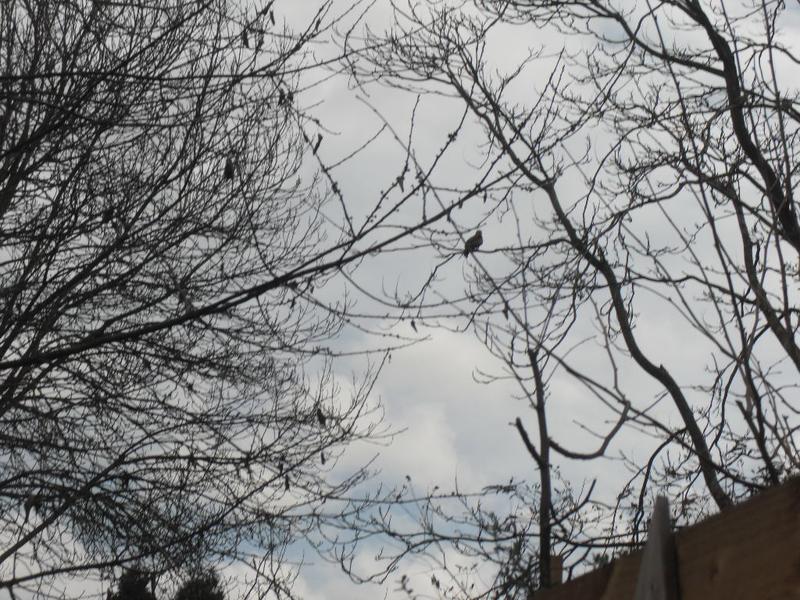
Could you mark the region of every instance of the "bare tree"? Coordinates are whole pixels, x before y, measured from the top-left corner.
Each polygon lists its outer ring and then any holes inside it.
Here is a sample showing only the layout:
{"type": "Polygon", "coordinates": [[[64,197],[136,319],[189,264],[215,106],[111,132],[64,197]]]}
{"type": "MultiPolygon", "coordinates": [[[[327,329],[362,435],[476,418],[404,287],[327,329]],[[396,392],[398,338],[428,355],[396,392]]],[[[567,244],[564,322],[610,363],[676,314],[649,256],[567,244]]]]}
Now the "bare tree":
{"type": "MultiPolygon", "coordinates": [[[[447,211],[447,221],[415,232],[432,250],[433,274],[420,288],[394,298],[400,317],[459,330],[472,329],[506,369],[485,379],[512,378],[533,412],[518,419],[515,425],[539,475],[539,508],[533,518],[541,544],[529,546],[536,575],[507,597],[524,597],[530,588],[549,585],[549,556],[571,556],[567,569],[581,568],[582,548],[608,553],[638,542],[653,491],[668,494],[683,524],[784,479],[800,465],[797,445],[798,299],[796,285],[800,231],[794,194],[798,151],[797,52],[786,32],[798,10],[776,0],[719,3],[689,0],[630,3],[607,0],[480,0],[432,4],[393,2],[395,22],[389,34],[347,38],[350,73],[361,86],[383,84],[450,101],[465,112],[442,146],[472,153],[470,166],[449,179],[444,170],[414,162],[421,154],[412,146],[405,147],[426,186],[420,197],[420,215],[431,202],[447,211]],[[570,497],[568,486],[550,479],[554,467],[569,461],[585,461],[594,470],[625,464],[631,477],[601,498],[579,495],[557,509],[550,497],[570,497]],[[575,517],[574,506],[584,515],[566,536],[553,537],[553,527],[575,517]],[[464,276],[469,289],[461,295],[450,282],[464,276]],[[520,52],[502,40],[524,40],[529,51],[520,52]]],[[[455,542],[447,527],[408,553],[455,542]]],[[[485,597],[507,589],[495,584],[458,596],[485,597]]]]}
{"type": "Polygon", "coordinates": [[[105,579],[132,564],[154,577],[207,564],[243,564],[252,571],[252,593],[276,590],[289,596],[293,571],[284,559],[290,543],[311,537],[320,522],[341,516],[340,502],[367,472],[331,475],[332,467],[350,441],[384,435],[378,408],[368,397],[380,360],[348,390],[333,381],[331,340],[344,328],[348,299],[320,292],[365,257],[406,235],[395,230],[383,235],[371,224],[354,224],[332,177],[301,184],[302,156],[319,148],[323,137],[298,100],[300,74],[318,64],[308,45],[346,17],[324,1],[304,29],[292,30],[272,0],[254,4],[217,0],[152,0],[131,4],[99,1],[10,1],[0,6],[0,496],[0,587],[40,594],[69,589],[69,577],[105,579]]]}

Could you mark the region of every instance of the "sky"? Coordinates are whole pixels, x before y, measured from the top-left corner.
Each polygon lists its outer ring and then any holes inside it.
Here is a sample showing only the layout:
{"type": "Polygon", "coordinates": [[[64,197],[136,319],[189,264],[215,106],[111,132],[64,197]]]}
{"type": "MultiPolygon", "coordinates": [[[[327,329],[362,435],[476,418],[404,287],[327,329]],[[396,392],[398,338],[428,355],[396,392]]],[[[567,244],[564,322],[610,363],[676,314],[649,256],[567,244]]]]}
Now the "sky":
{"type": "MultiPolygon", "coordinates": [[[[349,450],[341,467],[357,466],[376,456],[374,467],[381,473],[372,484],[401,485],[409,474],[416,490],[452,489],[457,480],[460,489],[478,491],[489,484],[524,479],[536,481],[537,473],[512,422],[520,416],[531,431],[536,426],[529,406],[521,399],[515,383],[504,381],[487,385],[476,381],[476,368],[499,372],[500,365],[470,332],[459,333],[420,326],[419,335],[427,340],[393,353],[374,390],[385,410],[385,422],[400,434],[386,447],[363,445],[349,450]]],[[[378,110],[403,138],[408,135],[408,123],[416,101],[415,95],[377,86],[354,91],[343,78],[334,78],[300,96],[300,101],[314,106],[312,112],[334,135],[326,133],[318,153],[323,161],[333,162],[373,134],[383,123],[368,105],[378,110]]],[[[336,565],[329,565],[309,554],[295,589],[308,600],[406,598],[396,583],[401,574],[409,574],[416,591],[432,593],[430,568],[425,562],[407,564],[384,584],[354,585],[336,565]]],[[[371,206],[380,193],[399,173],[405,156],[390,136],[384,135],[365,153],[334,171],[348,204],[371,206]]],[[[425,97],[418,108],[414,144],[423,156],[432,154],[458,122],[457,104],[425,97]]],[[[407,259],[366,260],[358,272],[359,281],[373,283],[373,289],[413,289],[431,268],[407,259]]],[[[493,41],[493,50],[509,63],[524,55],[529,44],[525,30],[517,29],[517,35],[493,41]]],[[[449,178],[466,169],[473,151],[466,139],[444,171],[449,178]]],[[[593,415],[581,415],[580,397],[569,394],[558,402],[567,425],[577,417],[591,419],[593,415]]],[[[301,22],[306,14],[313,13],[316,2],[277,4],[290,20],[301,22]]],[[[377,2],[368,18],[372,28],[378,32],[392,20],[385,2],[377,2]]],[[[458,289],[465,264],[460,259],[448,267],[446,284],[458,289]]],[[[590,475],[574,464],[564,464],[564,473],[578,487],[590,475]]],[[[361,349],[366,339],[357,336],[340,341],[346,349],[361,349]]],[[[342,379],[348,378],[348,368],[358,369],[358,358],[339,366],[342,379]]],[[[561,44],[558,34],[541,35],[537,43],[561,44]]],[[[623,471],[615,478],[606,478],[604,483],[614,488],[628,475],[623,471]]],[[[415,336],[408,321],[395,326],[400,334],[415,336]]],[[[373,568],[367,550],[360,561],[367,572],[373,568]]],[[[489,246],[498,240],[486,239],[489,246]]]]}
{"type": "MultiPolygon", "coordinates": [[[[379,473],[370,485],[401,486],[409,475],[416,490],[452,489],[457,481],[459,489],[476,491],[511,478],[535,481],[538,474],[512,423],[519,416],[531,431],[536,423],[530,407],[520,398],[517,384],[506,380],[487,384],[478,382],[477,370],[499,372],[501,366],[470,331],[460,333],[421,325],[416,333],[408,321],[392,325],[394,333],[425,340],[393,353],[383,370],[373,392],[385,410],[385,423],[398,433],[389,445],[357,444],[348,450],[338,467],[343,470],[370,462],[379,473]]],[[[318,153],[324,163],[336,162],[383,125],[370,106],[378,110],[402,137],[408,135],[408,123],[415,105],[415,95],[378,86],[356,91],[344,77],[333,77],[310,88],[297,98],[328,129],[318,153]]],[[[397,587],[400,574],[409,574],[416,589],[430,592],[430,568],[424,562],[408,564],[382,585],[356,585],[338,568],[309,553],[294,590],[308,600],[408,598],[397,587]]],[[[334,173],[348,204],[366,210],[399,173],[405,156],[388,133],[355,159],[336,169],[334,173]]],[[[564,376],[556,376],[551,382],[554,437],[569,440],[575,450],[590,450],[597,442],[583,432],[581,424],[594,424],[605,430],[611,414],[581,400],[584,392],[564,376]]],[[[685,348],[680,331],[670,320],[644,315],[640,326],[649,331],[647,348],[681,374],[695,372],[705,350],[701,347],[685,348]]],[[[413,289],[428,275],[431,265],[392,256],[364,263],[358,274],[359,280],[375,289],[413,289]]],[[[414,143],[423,156],[432,156],[460,116],[446,100],[424,97],[419,108],[414,143]]],[[[537,31],[532,40],[530,28],[504,29],[504,36],[493,39],[491,48],[497,62],[511,64],[532,45],[557,49],[567,41],[552,31],[537,31]]],[[[276,17],[300,24],[313,17],[320,0],[276,0],[276,17]]],[[[456,178],[462,172],[468,175],[469,162],[477,157],[468,133],[444,167],[446,176],[456,178]]],[[[614,491],[630,476],[616,458],[604,461],[599,487],[614,491]]],[[[577,487],[598,474],[598,463],[592,464],[592,473],[581,463],[561,461],[562,475],[577,487]]],[[[445,268],[446,284],[456,291],[465,288],[465,263],[459,256],[445,268]]],[[[392,22],[386,0],[377,0],[367,19],[377,32],[392,22]]],[[[346,385],[352,373],[358,373],[366,364],[361,356],[337,362],[335,375],[346,385]]],[[[352,333],[338,341],[343,352],[358,351],[373,340],[352,333]]],[[[629,387],[647,390],[641,395],[651,397],[655,390],[651,381],[637,371],[630,375],[629,387]]],[[[492,247],[504,233],[501,226],[491,223],[485,233],[486,247],[492,247]]],[[[473,215],[468,208],[455,219],[470,233],[473,215]]],[[[358,560],[365,571],[372,569],[372,547],[364,551],[358,560]]],[[[618,442],[633,456],[643,451],[632,438],[618,442]]],[[[530,73],[533,89],[549,73],[544,63],[540,73],[530,73]]],[[[786,27],[798,29],[798,12],[794,4],[786,27]]],[[[350,5],[346,0],[335,0],[338,9],[350,5]]],[[[331,47],[318,46],[320,55],[333,51],[331,47]]],[[[527,90],[514,90],[523,97],[527,90]]]]}
{"type": "MultiPolygon", "coordinates": [[[[531,431],[536,421],[515,384],[504,380],[487,385],[476,381],[476,369],[499,371],[500,365],[470,332],[456,333],[442,329],[419,328],[426,341],[396,352],[381,374],[374,392],[384,406],[387,425],[402,431],[387,447],[355,447],[345,456],[344,464],[356,464],[377,455],[374,465],[380,472],[377,482],[398,486],[410,474],[417,489],[451,488],[457,479],[460,488],[474,490],[512,478],[536,481],[537,471],[511,424],[519,416],[531,431]]],[[[415,95],[378,86],[355,91],[344,79],[334,78],[308,92],[307,101],[315,106],[312,111],[335,135],[327,135],[319,153],[323,161],[334,161],[378,129],[382,123],[373,109],[377,109],[400,137],[408,136],[408,123],[416,102],[415,95]]],[[[430,569],[425,563],[408,564],[383,585],[354,585],[337,568],[309,557],[313,564],[302,572],[296,589],[309,600],[349,597],[356,600],[405,598],[396,581],[401,574],[410,574],[419,591],[430,591],[430,569]]],[[[365,153],[335,171],[345,197],[355,205],[371,206],[380,193],[399,173],[404,156],[397,144],[386,134],[365,153]]],[[[607,429],[612,415],[583,400],[585,393],[566,377],[556,375],[550,382],[553,437],[571,442],[575,450],[592,450],[597,442],[582,429],[582,424],[607,429]]],[[[680,375],[698,376],[709,350],[700,343],[685,345],[691,333],[667,315],[642,312],[639,323],[646,351],[680,375]]],[[[618,490],[631,475],[618,459],[621,449],[632,459],[648,455],[649,444],[625,435],[615,443],[610,459],[591,465],[592,472],[582,463],[559,461],[564,477],[577,487],[599,474],[599,495],[618,490]]],[[[459,118],[457,105],[437,98],[424,98],[418,108],[414,144],[424,157],[433,155],[459,118]]],[[[522,27],[506,29],[491,42],[492,58],[500,65],[511,65],[532,46],[556,50],[579,41],[567,40],[557,33],[522,27]]],[[[365,263],[359,275],[376,289],[413,289],[430,270],[413,261],[389,259],[365,263]]],[[[468,132],[443,172],[456,179],[461,171],[469,178],[468,164],[478,156],[471,144],[468,132]]],[[[623,369],[628,389],[637,390],[636,401],[649,402],[659,391],[647,375],[623,369]]],[[[379,32],[392,21],[386,2],[378,0],[368,18],[371,27],[379,32]]],[[[465,276],[463,260],[447,265],[445,284],[455,290],[464,285],[458,278],[465,276]]],[[[315,2],[283,4],[289,18],[302,20],[315,2]]],[[[547,62],[528,74],[533,90],[548,76],[547,62]]],[[[798,5],[791,4],[784,26],[787,32],[798,30],[798,5]]],[[[490,225],[485,235],[487,248],[497,243],[503,228],[490,225]]],[[[364,340],[356,336],[342,341],[345,348],[358,348],[364,340]]],[[[471,230],[468,210],[457,221],[467,234],[471,230]]],[[[408,321],[395,325],[401,334],[413,335],[408,321]]],[[[361,558],[365,569],[370,570],[368,552],[361,558]]],[[[523,99],[531,90],[511,90],[523,99]]],[[[655,240],[660,232],[656,226],[652,232],[655,240]]]]}
{"type": "MultiPolygon", "coordinates": [[[[470,332],[456,333],[421,326],[417,336],[408,322],[397,324],[398,334],[427,339],[414,346],[393,352],[378,380],[374,393],[385,409],[385,423],[399,433],[388,446],[362,444],[347,451],[339,468],[356,467],[374,458],[373,466],[380,473],[371,485],[401,486],[410,475],[416,490],[452,489],[457,482],[460,489],[477,490],[496,482],[536,476],[534,469],[512,424],[517,416],[525,417],[530,408],[513,396],[517,391],[511,383],[484,385],[474,381],[475,367],[499,367],[470,332]]],[[[408,134],[408,125],[416,97],[377,86],[365,91],[352,90],[344,78],[333,78],[299,96],[328,130],[318,153],[324,162],[333,162],[369,137],[383,124],[368,103],[387,118],[403,138],[408,134]]],[[[409,574],[418,592],[430,586],[431,571],[425,563],[408,564],[383,584],[354,584],[337,565],[330,565],[310,553],[294,589],[307,600],[408,598],[398,590],[399,575],[409,574]]],[[[388,134],[383,136],[365,153],[334,171],[347,203],[369,207],[402,167],[404,155],[388,134]]],[[[359,281],[372,283],[374,288],[412,288],[427,272],[426,267],[405,259],[364,262],[358,273],[359,281]]],[[[434,152],[457,121],[440,101],[425,99],[421,105],[414,143],[423,152],[434,152]]],[[[292,22],[301,22],[315,12],[316,1],[276,3],[276,11],[292,22]]],[[[378,31],[391,22],[385,2],[378,1],[368,16],[371,26],[378,31]]],[[[360,358],[338,363],[339,376],[344,382],[364,365],[360,358]]],[[[379,343],[357,335],[340,341],[345,350],[360,350],[365,343],[379,343]]],[[[361,561],[366,573],[372,570],[370,551],[364,551],[361,561]]],[[[454,265],[455,274],[464,265],[454,265]]]]}

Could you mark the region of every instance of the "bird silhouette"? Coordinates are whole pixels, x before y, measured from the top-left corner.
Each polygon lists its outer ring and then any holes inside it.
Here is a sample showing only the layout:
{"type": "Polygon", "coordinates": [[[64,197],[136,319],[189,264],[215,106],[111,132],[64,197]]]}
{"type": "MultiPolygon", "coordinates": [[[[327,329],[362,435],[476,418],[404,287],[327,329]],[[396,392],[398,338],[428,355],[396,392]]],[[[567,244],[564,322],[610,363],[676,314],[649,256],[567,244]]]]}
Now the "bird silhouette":
{"type": "Polygon", "coordinates": [[[227,156],[224,168],[224,178],[227,180],[232,180],[234,177],[234,164],[231,158],[227,156]]]}
{"type": "Polygon", "coordinates": [[[481,230],[477,230],[476,233],[466,240],[463,252],[463,254],[465,257],[474,252],[480,248],[483,242],[483,238],[481,230]]]}
{"type": "Polygon", "coordinates": [[[24,509],[25,513],[24,518],[24,523],[28,523],[29,516],[32,509],[38,512],[40,509],[41,503],[41,499],[39,495],[35,494],[31,494],[25,499],[24,504],[24,509]]]}

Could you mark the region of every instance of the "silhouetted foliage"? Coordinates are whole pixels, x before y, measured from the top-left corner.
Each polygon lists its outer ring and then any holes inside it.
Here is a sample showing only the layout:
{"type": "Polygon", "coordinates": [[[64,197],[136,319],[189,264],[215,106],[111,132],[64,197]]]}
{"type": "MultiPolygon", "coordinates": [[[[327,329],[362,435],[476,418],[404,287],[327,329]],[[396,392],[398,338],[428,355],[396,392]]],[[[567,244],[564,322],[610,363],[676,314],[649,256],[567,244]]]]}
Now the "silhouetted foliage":
{"type": "Polygon", "coordinates": [[[117,590],[108,596],[108,600],[157,600],[150,589],[150,577],[145,573],[136,569],[131,569],[123,572],[116,585],[117,590]]]}
{"type": "Polygon", "coordinates": [[[77,589],[64,583],[72,575],[82,581],[134,563],[153,573],[185,571],[199,561],[226,558],[258,566],[261,581],[285,591],[294,574],[283,568],[282,553],[291,543],[313,535],[322,519],[337,519],[341,509],[328,506],[362,480],[366,473],[356,467],[349,477],[329,475],[347,444],[379,432],[379,408],[367,402],[374,371],[346,390],[334,383],[331,342],[346,328],[349,300],[323,288],[382,244],[371,225],[354,225],[340,196],[318,179],[301,180],[304,155],[312,153],[307,131],[318,127],[303,111],[298,89],[300,73],[316,65],[306,46],[340,20],[325,0],[307,22],[291,27],[273,0],[144,0],[134,3],[93,0],[0,1],[0,480],[0,585],[34,594],[77,589]]]}
{"type": "Polygon", "coordinates": [[[213,571],[205,571],[187,580],[179,589],[175,596],[174,600],[225,600],[225,596],[218,575],[213,571]]]}

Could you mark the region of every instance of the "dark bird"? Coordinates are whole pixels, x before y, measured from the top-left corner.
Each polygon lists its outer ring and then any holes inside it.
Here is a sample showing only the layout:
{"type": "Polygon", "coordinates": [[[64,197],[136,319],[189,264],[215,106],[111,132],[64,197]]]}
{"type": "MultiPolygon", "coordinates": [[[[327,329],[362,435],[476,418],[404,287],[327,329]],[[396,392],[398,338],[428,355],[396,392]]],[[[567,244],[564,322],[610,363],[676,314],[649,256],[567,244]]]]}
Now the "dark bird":
{"type": "Polygon", "coordinates": [[[285,490],[287,493],[290,489],[290,481],[288,476],[286,476],[285,479],[285,485],[284,483],[285,490]]]}
{"type": "Polygon", "coordinates": [[[224,178],[227,180],[233,180],[235,172],[234,165],[232,160],[229,155],[226,159],[224,170],[224,178]]]}
{"type": "Polygon", "coordinates": [[[320,426],[324,427],[326,423],[326,419],[324,413],[322,412],[321,408],[317,407],[316,411],[316,415],[318,422],[320,426]]]}
{"type": "Polygon", "coordinates": [[[467,256],[471,253],[473,253],[480,248],[483,242],[482,232],[479,230],[469,238],[466,240],[465,245],[463,252],[463,256],[467,256]]]}
{"type": "Polygon", "coordinates": [[[41,504],[41,498],[37,494],[33,494],[28,496],[24,502],[24,512],[25,510],[24,522],[27,524],[31,510],[39,512],[41,504]]]}
{"type": "Polygon", "coordinates": [[[248,33],[246,29],[245,28],[242,32],[241,36],[243,44],[245,48],[249,48],[249,38],[248,33]]]}

